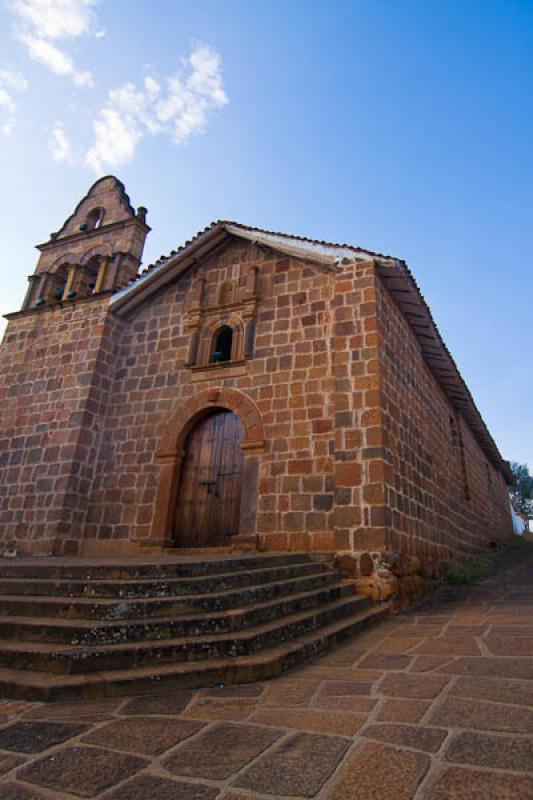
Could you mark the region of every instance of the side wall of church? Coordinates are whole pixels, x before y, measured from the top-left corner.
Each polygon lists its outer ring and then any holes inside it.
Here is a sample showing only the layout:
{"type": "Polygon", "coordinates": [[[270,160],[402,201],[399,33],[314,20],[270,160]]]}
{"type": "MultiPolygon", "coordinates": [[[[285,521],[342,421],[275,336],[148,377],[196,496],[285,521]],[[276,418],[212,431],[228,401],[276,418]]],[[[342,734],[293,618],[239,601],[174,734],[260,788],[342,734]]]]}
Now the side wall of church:
{"type": "Polygon", "coordinates": [[[485,549],[489,543],[512,537],[512,529],[507,488],[501,473],[489,462],[465,421],[444,394],[424,359],[414,333],[388,291],[378,279],[377,308],[380,339],[380,386],[384,451],[389,461],[384,489],[390,535],[388,545],[393,550],[424,558],[443,560],[485,549]]]}
{"type": "Polygon", "coordinates": [[[101,434],[99,421],[105,408],[111,373],[114,369],[113,352],[117,338],[113,329],[122,324],[108,316],[108,297],[21,315],[10,320],[0,350],[0,540],[2,549],[41,554],[76,553],[82,535],[101,434]]]}

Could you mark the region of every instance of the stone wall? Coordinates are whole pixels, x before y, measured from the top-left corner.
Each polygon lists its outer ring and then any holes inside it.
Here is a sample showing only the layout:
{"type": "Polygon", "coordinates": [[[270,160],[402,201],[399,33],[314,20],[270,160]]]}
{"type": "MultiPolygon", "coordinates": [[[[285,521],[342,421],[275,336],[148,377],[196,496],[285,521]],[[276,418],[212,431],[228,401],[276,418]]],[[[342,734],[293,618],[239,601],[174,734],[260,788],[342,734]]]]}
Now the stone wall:
{"type": "Polygon", "coordinates": [[[9,322],[0,353],[0,540],[4,552],[12,550],[42,554],[77,552],[87,510],[87,501],[93,480],[101,431],[99,422],[105,407],[113,363],[112,352],[117,343],[113,333],[119,322],[108,316],[108,297],[88,300],[17,316],[9,322]]]}
{"type": "Polygon", "coordinates": [[[254,506],[255,526],[262,547],[269,549],[335,549],[346,546],[344,533],[335,532],[335,452],[334,433],[335,387],[331,364],[332,316],[330,307],[336,284],[333,270],[286,257],[250,244],[234,243],[182,277],[135,312],[122,334],[115,381],[105,423],[105,436],[98,463],[85,534],[88,539],[150,541],[161,468],[155,458],[168,420],[186,401],[205,389],[227,387],[243,392],[258,408],[264,428],[264,445],[259,457],[258,496],[243,499],[254,506]],[[205,278],[203,305],[209,316],[214,308],[223,320],[228,313],[239,314],[239,287],[246,286],[248,271],[259,266],[258,298],[253,357],[235,365],[186,367],[191,337],[186,315],[196,280],[205,278]],[[232,308],[216,310],[221,286],[229,280],[238,288],[232,308]]]}
{"type": "Polygon", "coordinates": [[[377,307],[380,344],[380,390],[384,455],[387,462],[384,491],[390,532],[386,549],[426,559],[443,560],[486,549],[490,542],[513,537],[507,488],[501,472],[489,461],[458,411],[452,407],[423,358],[417,341],[409,325],[386,289],[378,279],[377,307]]]}
{"type": "Polygon", "coordinates": [[[218,403],[248,417],[241,533],[252,533],[265,550],[327,550],[339,553],[341,566],[353,574],[375,575],[400,553],[415,560],[399,567],[411,576],[415,562],[431,573],[435,564],[479,549],[512,534],[506,488],[500,472],[487,460],[467,425],[452,407],[425,362],[413,332],[379,278],[373,261],[361,257],[330,266],[287,256],[236,238],[145,300],[127,317],[111,312],[108,294],[15,315],[9,323],[0,359],[0,542],[26,552],[104,554],[130,552],[169,540],[172,516],[170,483],[177,481],[183,440],[171,432],[189,413],[193,416],[218,403]],[[213,333],[219,324],[232,324],[236,336],[232,362],[219,365],[208,362],[213,333]]]}

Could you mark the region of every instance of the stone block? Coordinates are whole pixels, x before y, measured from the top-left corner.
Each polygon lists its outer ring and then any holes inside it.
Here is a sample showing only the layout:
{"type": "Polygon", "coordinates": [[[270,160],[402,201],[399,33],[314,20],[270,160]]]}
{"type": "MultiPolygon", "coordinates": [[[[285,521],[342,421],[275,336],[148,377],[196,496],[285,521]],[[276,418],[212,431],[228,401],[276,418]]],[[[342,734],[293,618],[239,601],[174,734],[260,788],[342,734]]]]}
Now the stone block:
{"type": "Polygon", "coordinates": [[[166,770],[181,777],[194,777],[217,781],[225,780],[258,756],[280,738],[282,731],[255,726],[222,722],[216,724],[190,741],[185,743],[164,761],[163,765],[166,770]]]}
{"type": "Polygon", "coordinates": [[[533,793],[533,778],[527,775],[517,775],[486,771],[451,767],[442,772],[430,786],[425,795],[425,800],[484,800],[505,798],[505,800],[529,800],[533,793]]]}
{"type": "Polygon", "coordinates": [[[328,796],[328,800],[366,800],[370,797],[399,800],[411,800],[430,765],[430,759],[426,754],[394,748],[376,743],[368,743],[358,748],[346,761],[335,780],[328,796]]]}
{"type": "Polygon", "coordinates": [[[337,766],[348,747],[348,741],[337,737],[299,733],[281,743],[270,752],[259,759],[235,780],[236,786],[278,796],[297,796],[310,798],[315,796],[337,766]],[[307,766],[304,770],[300,767],[303,763],[307,766]]]}
{"type": "Polygon", "coordinates": [[[17,778],[55,792],[69,792],[78,796],[90,798],[126,779],[148,764],[145,759],[126,754],[101,749],[96,747],[70,746],[48,756],[33,762],[17,771],[17,778]]]}

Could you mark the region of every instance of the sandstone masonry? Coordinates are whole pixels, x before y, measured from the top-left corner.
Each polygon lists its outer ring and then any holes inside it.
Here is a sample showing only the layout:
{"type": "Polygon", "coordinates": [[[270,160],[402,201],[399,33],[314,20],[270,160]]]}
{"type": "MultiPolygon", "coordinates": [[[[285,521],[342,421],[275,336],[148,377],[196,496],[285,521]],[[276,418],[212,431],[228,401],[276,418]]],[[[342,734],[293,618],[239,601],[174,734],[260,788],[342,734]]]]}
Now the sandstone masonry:
{"type": "Polygon", "coordinates": [[[324,243],[218,221],[136,278],[146,234],[145,209],[133,210],[120,182],[109,176],[95,183],[66,224],[44,246],[22,310],[11,315],[0,354],[0,548],[5,552],[84,555],[133,553],[180,545],[176,523],[192,432],[215,409],[231,411],[242,423],[243,470],[234,542],[274,551],[332,551],[353,574],[383,572],[386,559],[416,558],[420,564],[435,565],[513,537],[506,484],[511,478],[404,262],[353,247],[324,243]]]}

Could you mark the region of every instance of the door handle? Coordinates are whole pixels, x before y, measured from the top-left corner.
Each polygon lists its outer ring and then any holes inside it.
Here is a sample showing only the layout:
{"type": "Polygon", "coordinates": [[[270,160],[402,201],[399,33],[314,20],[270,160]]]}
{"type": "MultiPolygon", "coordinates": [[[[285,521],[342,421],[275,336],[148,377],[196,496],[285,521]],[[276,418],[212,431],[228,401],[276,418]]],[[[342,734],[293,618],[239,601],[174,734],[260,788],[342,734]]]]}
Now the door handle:
{"type": "Polygon", "coordinates": [[[216,498],[220,498],[220,494],[216,486],[217,480],[202,480],[199,484],[207,486],[207,490],[208,494],[212,495],[216,498]]]}

